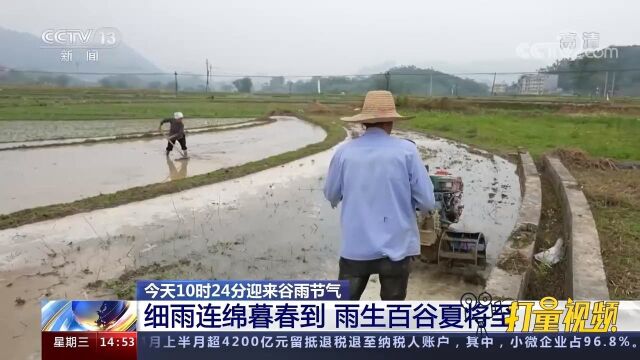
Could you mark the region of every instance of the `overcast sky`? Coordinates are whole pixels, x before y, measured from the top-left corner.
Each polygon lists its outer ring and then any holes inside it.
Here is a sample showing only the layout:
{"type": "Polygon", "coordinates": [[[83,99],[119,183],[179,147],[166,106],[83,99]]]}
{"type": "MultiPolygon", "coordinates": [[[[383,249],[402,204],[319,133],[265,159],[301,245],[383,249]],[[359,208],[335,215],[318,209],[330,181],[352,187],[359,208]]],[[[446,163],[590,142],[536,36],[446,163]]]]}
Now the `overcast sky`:
{"type": "Polygon", "coordinates": [[[577,33],[581,42],[583,32],[598,32],[601,46],[640,43],[640,2],[628,0],[531,0],[527,1],[509,0],[482,1],[478,0],[434,1],[323,0],[313,1],[291,0],[235,0],[231,1],[159,0],[63,0],[4,0],[0,6],[0,26],[40,36],[44,30],[51,28],[84,28],[115,27],[119,29],[125,42],[164,70],[204,72],[204,59],[208,56],[219,73],[306,75],[352,74],[362,71],[379,71],[387,65],[414,64],[452,71],[495,71],[533,70],[533,66],[553,61],[520,59],[516,49],[522,44],[557,43],[560,34],[572,31],[577,33]]]}

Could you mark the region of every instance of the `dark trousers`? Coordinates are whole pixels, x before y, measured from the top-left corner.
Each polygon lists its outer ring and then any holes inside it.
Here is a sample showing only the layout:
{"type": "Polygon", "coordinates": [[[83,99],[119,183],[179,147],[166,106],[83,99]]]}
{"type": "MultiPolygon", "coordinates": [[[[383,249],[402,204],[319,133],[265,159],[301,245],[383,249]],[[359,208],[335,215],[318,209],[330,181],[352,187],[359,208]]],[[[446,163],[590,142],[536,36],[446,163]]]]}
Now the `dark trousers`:
{"type": "Polygon", "coordinates": [[[359,300],[366,287],[368,281],[371,274],[378,274],[381,286],[380,293],[381,300],[404,300],[406,296],[410,267],[411,256],[399,261],[393,261],[388,258],[364,261],[353,260],[340,258],[339,265],[339,280],[348,280],[350,289],[350,300],[359,300]]]}
{"type": "Polygon", "coordinates": [[[172,151],[173,148],[176,141],[177,140],[178,141],[180,145],[182,150],[187,150],[186,142],[186,138],[187,137],[183,136],[181,138],[169,140],[167,144],[166,150],[169,152],[172,151]]]}

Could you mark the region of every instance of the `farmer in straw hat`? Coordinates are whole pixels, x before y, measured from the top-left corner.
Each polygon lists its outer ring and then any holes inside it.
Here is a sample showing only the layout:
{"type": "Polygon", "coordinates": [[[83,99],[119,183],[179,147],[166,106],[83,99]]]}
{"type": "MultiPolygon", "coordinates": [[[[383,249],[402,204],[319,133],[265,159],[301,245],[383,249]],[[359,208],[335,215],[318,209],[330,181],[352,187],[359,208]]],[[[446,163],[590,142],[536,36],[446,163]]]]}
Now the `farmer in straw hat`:
{"type": "Polygon", "coordinates": [[[390,136],[394,121],[409,119],[396,113],[393,95],[387,91],[369,91],[366,96],[361,113],[351,117],[342,118],[344,122],[364,124],[366,130],[363,135],[339,147],[331,160],[324,190],[324,195],[334,208],[342,201],[341,219],[342,241],[339,264],[339,279],[350,281],[350,300],[359,300],[371,274],[379,274],[381,300],[405,300],[407,290],[410,260],[420,252],[419,237],[415,210],[430,211],[435,208],[433,185],[414,143],[390,136]]]}

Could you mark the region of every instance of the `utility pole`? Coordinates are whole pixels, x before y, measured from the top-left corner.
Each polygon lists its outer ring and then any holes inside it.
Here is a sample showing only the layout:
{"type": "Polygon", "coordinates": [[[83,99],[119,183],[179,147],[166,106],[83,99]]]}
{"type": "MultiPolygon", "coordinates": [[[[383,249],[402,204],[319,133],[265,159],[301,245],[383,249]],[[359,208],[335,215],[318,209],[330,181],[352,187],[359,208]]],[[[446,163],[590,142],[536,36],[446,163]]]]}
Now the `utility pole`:
{"type": "Polygon", "coordinates": [[[433,72],[431,72],[430,75],[430,81],[429,92],[429,96],[432,97],[433,85],[433,72]]]}
{"type": "Polygon", "coordinates": [[[206,83],[205,92],[208,93],[209,91],[209,72],[210,70],[208,60],[207,58],[205,62],[206,70],[206,83]]]}
{"type": "Polygon", "coordinates": [[[606,99],[608,92],[608,71],[606,71],[605,75],[604,90],[604,94],[603,94],[606,99]]]}
{"type": "Polygon", "coordinates": [[[178,94],[178,76],[177,71],[174,71],[174,76],[175,92],[175,93],[176,98],[178,94]]]}
{"type": "Polygon", "coordinates": [[[492,84],[491,93],[492,97],[494,95],[494,91],[496,78],[497,73],[495,71],[494,73],[493,81],[492,84]]]}
{"type": "Polygon", "coordinates": [[[212,92],[215,92],[214,84],[213,71],[213,66],[210,62],[209,64],[209,70],[210,84],[210,88],[212,92]]]}
{"type": "Polygon", "coordinates": [[[386,90],[389,91],[390,91],[390,77],[391,75],[389,71],[388,71],[384,74],[386,81],[386,90]]]}
{"type": "Polygon", "coordinates": [[[212,68],[212,64],[206,59],[206,90],[207,94],[210,90],[213,90],[212,68]]]}
{"type": "Polygon", "coordinates": [[[612,77],[611,90],[611,98],[613,98],[615,89],[615,85],[616,73],[614,70],[612,77]]]}

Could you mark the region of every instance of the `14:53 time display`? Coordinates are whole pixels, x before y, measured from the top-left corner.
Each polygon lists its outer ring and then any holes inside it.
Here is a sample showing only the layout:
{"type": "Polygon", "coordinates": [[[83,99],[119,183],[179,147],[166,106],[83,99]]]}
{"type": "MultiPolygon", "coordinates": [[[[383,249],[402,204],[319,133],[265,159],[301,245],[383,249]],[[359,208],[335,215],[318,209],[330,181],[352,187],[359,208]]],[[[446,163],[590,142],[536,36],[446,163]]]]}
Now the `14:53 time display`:
{"type": "Polygon", "coordinates": [[[103,336],[98,337],[98,343],[100,347],[134,347],[135,345],[136,338],[132,336],[123,337],[103,336]]]}

